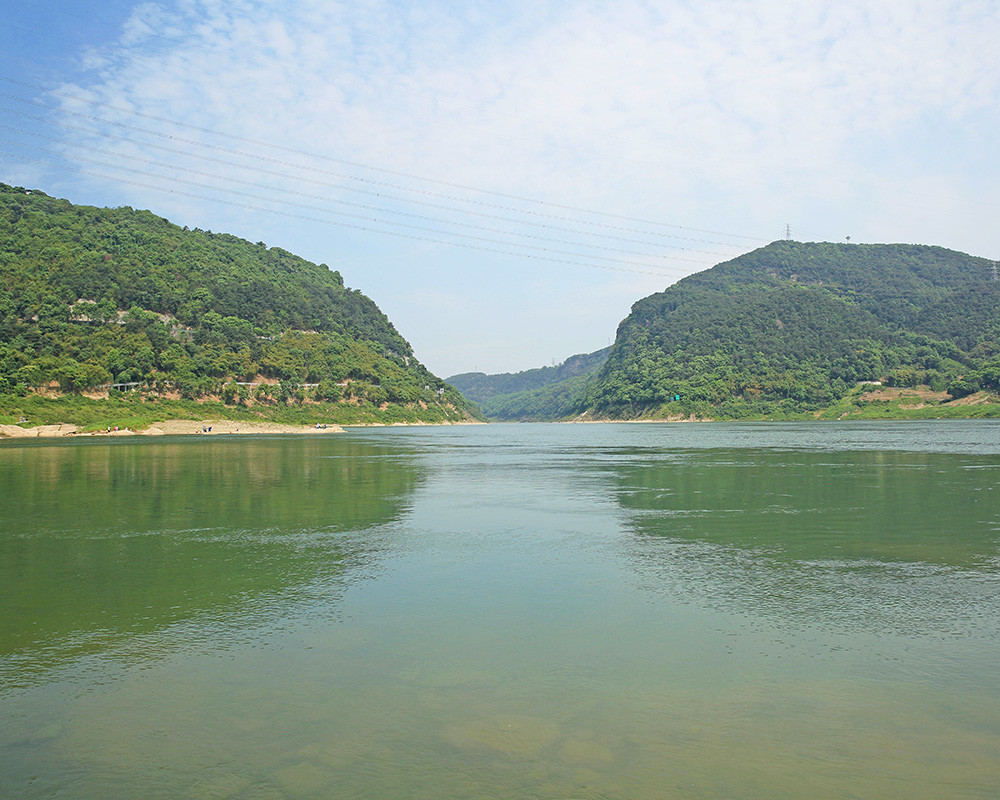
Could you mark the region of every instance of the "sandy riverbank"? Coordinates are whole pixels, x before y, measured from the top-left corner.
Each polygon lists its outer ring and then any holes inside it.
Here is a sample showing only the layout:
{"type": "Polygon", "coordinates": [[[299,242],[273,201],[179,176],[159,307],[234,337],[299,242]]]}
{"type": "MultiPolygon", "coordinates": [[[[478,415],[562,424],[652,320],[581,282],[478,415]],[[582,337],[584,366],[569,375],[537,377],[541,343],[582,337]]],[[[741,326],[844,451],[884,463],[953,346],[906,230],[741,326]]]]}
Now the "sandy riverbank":
{"type": "Polygon", "coordinates": [[[118,437],[140,435],[152,436],[171,435],[277,434],[319,434],[343,432],[343,428],[337,425],[328,425],[324,429],[306,425],[290,425],[261,421],[197,420],[170,420],[155,423],[145,430],[119,429],[82,432],[75,425],[61,424],[39,426],[27,428],[16,425],[0,425],[0,439],[79,437],[118,437]]]}

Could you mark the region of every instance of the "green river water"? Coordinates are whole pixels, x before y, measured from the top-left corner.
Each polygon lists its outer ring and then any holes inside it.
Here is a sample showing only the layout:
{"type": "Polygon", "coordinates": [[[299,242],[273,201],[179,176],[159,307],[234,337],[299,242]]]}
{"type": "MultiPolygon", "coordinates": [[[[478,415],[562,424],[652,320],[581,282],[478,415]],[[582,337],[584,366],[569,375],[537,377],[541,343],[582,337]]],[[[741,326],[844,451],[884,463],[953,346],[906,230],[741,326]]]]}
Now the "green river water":
{"type": "Polygon", "coordinates": [[[507,425],[349,430],[343,434],[20,442],[0,444],[0,797],[11,800],[120,798],[216,800],[528,798],[624,800],[718,798],[998,798],[1000,790],[1000,422],[507,425]]]}

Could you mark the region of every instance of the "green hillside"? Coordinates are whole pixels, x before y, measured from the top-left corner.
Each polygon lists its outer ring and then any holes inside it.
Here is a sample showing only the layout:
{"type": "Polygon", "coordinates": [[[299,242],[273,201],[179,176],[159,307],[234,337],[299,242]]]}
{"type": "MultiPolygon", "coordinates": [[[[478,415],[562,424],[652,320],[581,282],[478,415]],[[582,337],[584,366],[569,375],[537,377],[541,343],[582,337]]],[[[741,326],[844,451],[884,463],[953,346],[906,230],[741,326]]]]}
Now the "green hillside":
{"type": "Polygon", "coordinates": [[[676,283],[664,291],[640,300],[619,327],[613,347],[568,377],[549,367],[511,375],[460,375],[448,379],[494,420],[560,419],[709,418],[715,419],[964,416],[1000,415],[1000,288],[989,260],[932,246],[807,243],[779,241],[676,283]]]}
{"type": "Polygon", "coordinates": [[[557,366],[533,369],[520,372],[489,375],[479,372],[459,374],[445,379],[467,398],[477,403],[487,418],[501,421],[524,420],[551,420],[564,416],[566,408],[578,405],[587,381],[606,361],[611,348],[605,348],[593,353],[573,355],[557,366]]]}
{"type": "Polygon", "coordinates": [[[930,246],[809,243],[779,241],[693,276],[636,303],[621,325],[607,362],[587,388],[582,402],[566,412],[613,418],[688,415],[722,418],[794,415],[840,408],[860,394],[858,383],[880,382],[889,387],[926,386],[958,398],[982,389],[1000,390],[1000,289],[988,260],[930,246]]]}
{"type": "Polygon", "coordinates": [[[147,211],[80,206],[31,190],[0,184],[0,395],[5,397],[2,408],[20,408],[41,391],[66,394],[108,392],[114,400],[122,388],[145,395],[201,402],[216,401],[269,415],[294,406],[343,420],[439,420],[468,418],[471,406],[456,391],[426,370],[378,307],[359,291],[346,288],[339,273],[260,242],[255,244],[230,235],[179,227],[147,211]]]}

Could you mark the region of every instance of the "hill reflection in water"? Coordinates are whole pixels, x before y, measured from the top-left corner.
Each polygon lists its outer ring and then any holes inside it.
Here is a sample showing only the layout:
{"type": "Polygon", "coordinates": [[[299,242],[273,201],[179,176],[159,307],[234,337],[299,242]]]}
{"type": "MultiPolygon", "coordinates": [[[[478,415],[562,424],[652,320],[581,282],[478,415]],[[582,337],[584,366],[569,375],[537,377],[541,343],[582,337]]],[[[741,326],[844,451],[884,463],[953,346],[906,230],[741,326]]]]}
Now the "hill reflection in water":
{"type": "Polygon", "coordinates": [[[422,476],[413,455],[343,438],[246,438],[208,441],[167,440],[9,447],[0,452],[0,488],[6,497],[16,499],[16,507],[0,519],[0,656],[20,653],[21,674],[7,678],[20,681],[52,665],[197,616],[238,611],[249,625],[253,617],[277,616],[285,605],[305,602],[311,585],[327,592],[349,569],[377,559],[385,543],[364,531],[399,517],[422,476]]]}

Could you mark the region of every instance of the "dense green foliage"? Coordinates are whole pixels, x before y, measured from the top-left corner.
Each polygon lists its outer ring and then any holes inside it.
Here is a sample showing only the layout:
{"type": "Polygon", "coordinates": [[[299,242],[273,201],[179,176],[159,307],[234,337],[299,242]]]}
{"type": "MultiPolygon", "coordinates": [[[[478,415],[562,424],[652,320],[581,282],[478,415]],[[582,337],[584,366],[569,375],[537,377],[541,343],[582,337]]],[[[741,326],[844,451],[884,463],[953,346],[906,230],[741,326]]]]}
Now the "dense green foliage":
{"type": "Polygon", "coordinates": [[[568,358],[560,365],[504,374],[465,373],[447,378],[447,382],[457,388],[468,399],[476,402],[487,418],[501,421],[522,420],[553,420],[563,416],[567,408],[580,404],[585,383],[607,360],[610,347],[592,353],[575,355],[568,358]]]}
{"type": "Polygon", "coordinates": [[[873,381],[891,387],[925,386],[954,400],[983,390],[1000,392],[1000,283],[995,282],[990,261],[937,247],[906,245],[857,245],[779,241],[686,279],[636,303],[620,327],[607,360],[566,380],[544,370],[501,376],[465,375],[448,379],[469,396],[477,399],[488,418],[511,420],[570,418],[581,414],[593,418],[762,418],[972,416],[997,414],[1000,405],[975,407],[863,399],[873,381]],[[516,379],[538,373],[556,379],[531,385],[516,379]]]}
{"type": "Polygon", "coordinates": [[[119,384],[161,394],[176,392],[189,400],[217,396],[226,402],[276,407],[306,401],[359,405],[469,408],[458,393],[426,370],[413,356],[411,348],[371,300],[358,291],[345,288],[340,274],[279,249],[208,231],[182,229],[147,211],[79,206],[38,192],[0,184],[0,394],[22,394],[36,387],[56,387],[67,393],[119,384]]]}
{"type": "Polygon", "coordinates": [[[663,291],[637,302],[620,328],[609,358],[576,410],[617,417],[679,414],[730,417],[794,414],[828,408],[849,395],[859,382],[878,381],[891,386],[926,385],[951,392],[954,397],[984,388],[1000,389],[1000,284],[993,281],[989,261],[941,248],[911,245],[857,245],[780,241],[688,278],[663,291]]]}
{"type": "Polygon", "coordinates": [[[487,419],[495,421],[554,421],[566,416],[566,408],[575,408],[582,403],[586,387],[593,374],[593,372],[574,376],[539,388],[506,394],[496,395],[480,404],[480,408],[487,419]]]}

